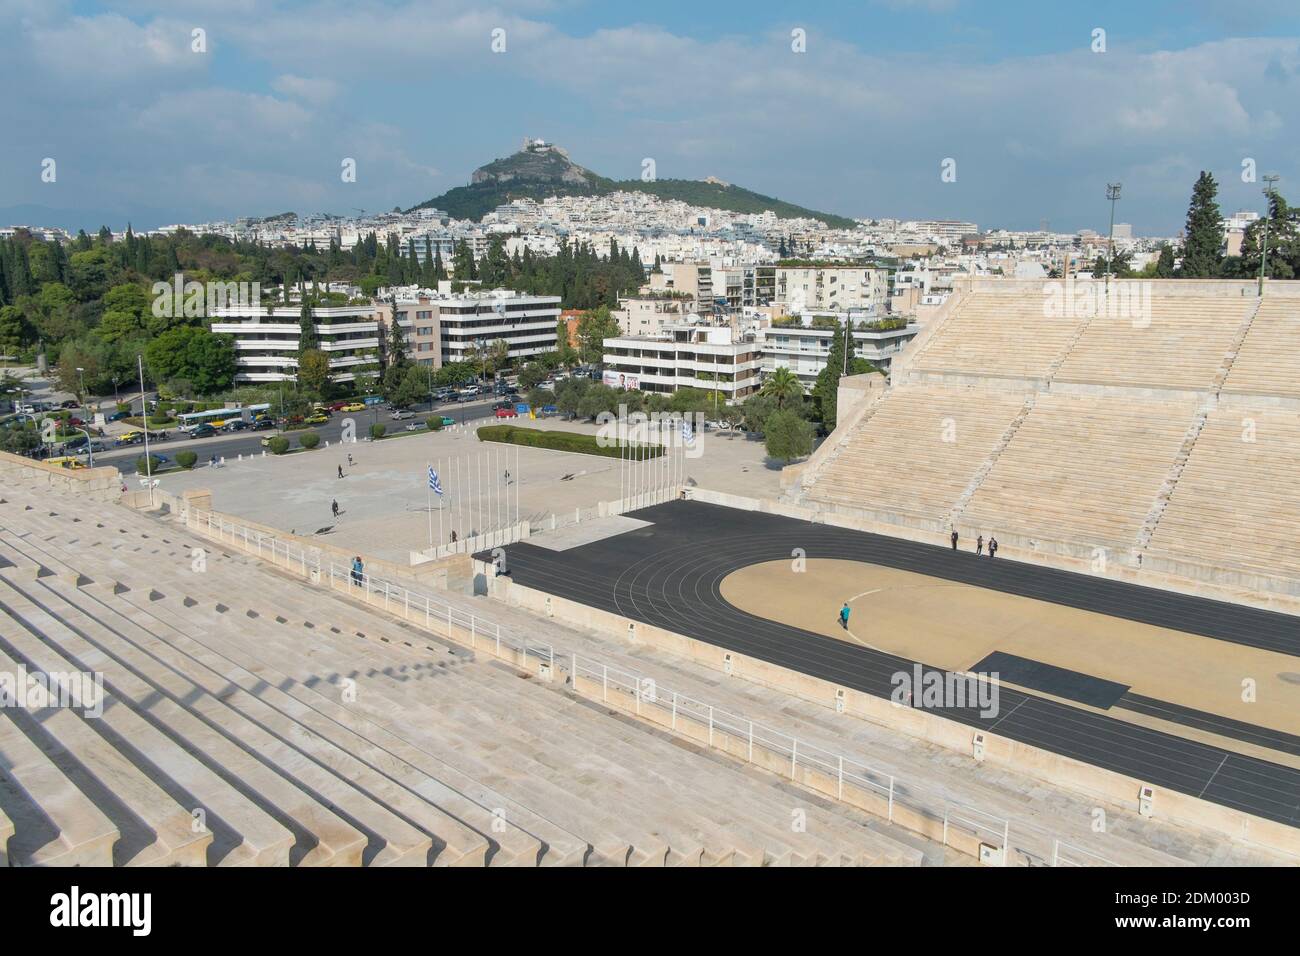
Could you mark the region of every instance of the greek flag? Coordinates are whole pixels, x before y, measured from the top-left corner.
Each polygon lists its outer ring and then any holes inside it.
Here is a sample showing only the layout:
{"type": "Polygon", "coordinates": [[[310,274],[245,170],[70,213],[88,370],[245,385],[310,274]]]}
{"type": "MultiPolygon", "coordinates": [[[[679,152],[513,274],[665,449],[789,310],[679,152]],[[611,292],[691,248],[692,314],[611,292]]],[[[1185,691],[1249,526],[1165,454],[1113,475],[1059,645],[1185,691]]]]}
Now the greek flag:
{"type": "Polygon", "coordinates": [[[681,434],[684,444],[689,447],[693,446],[694,441],[694,437],[692,429],[688,420],[682,419],[681,434]]]}
{"type": "Polygon", "coordinates": [[[439,496],[443,496],[443,491],[441,487],[439,478],[436,472],[431,465],[428,468],[428,487],[439,496]]]}

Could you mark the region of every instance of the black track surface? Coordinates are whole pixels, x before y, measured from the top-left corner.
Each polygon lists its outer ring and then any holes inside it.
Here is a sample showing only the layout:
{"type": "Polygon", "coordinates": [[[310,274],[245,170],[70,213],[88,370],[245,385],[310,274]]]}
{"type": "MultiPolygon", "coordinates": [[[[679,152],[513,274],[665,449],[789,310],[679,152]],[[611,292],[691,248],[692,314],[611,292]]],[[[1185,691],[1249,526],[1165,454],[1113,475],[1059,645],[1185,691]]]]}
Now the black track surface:
{"type": "Polygon", "coordinates": [[[997,679],[1101,709],[1108,709],[1119,701],[1130,690],[1128,686],[1057,666],[996,650],[970,668],[973,673],[997,675],[997,679]]]}
{"type": "MultiPolygon", "coordinates": [[[[731,572],[763,561],[795,559],[794,548],[808,557],[863,561],[1288,654],[1300,656],[1300,627],[1295,617],[1080,575],[781,517],[688,501],[667,503],[633,513],[652,525],[559,553],[522,543],[507,548],[510,574],[520,584],[682,634],[886,699],[893,692],[892,674],[912,670],[913,661],[775,622],[740,610],[721,598],[720,583],[731,572]]],[[[939,709],[949,719],[1181,792],[1293,826],[1300,825],[1300,770],[1250,757],[1003,687],[997,716],[981,717],[977,707],[939,709]]],[[[1166,719],[1198,714],[1206,729],[1227,726],[1242,740],[1247,727],[1261,744],[1278,733],[1128,694],[1116,705],[1147,713],[1155,706],[1166,719]]]]}

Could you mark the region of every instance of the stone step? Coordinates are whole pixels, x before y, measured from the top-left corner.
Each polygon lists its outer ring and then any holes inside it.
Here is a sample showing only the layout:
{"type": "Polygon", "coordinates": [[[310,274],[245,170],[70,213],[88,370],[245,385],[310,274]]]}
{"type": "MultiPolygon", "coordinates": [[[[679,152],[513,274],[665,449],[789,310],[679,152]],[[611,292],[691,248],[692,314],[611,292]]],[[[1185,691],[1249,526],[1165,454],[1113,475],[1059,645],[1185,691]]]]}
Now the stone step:
{"type": "Polygon", "coordinates": [[[201,811],[204,817],[194,825],[213,832],[207,861],[218,864],[287,865],[292,834],[189,751],[135,711],[132,704],[151,695],[154,690],[91,642],[108,628],[48,593],[39,595],[40,605],[15,592],[4,593],[0,584],[0,598],[13,618],[24,625],[30,633],[15,630],[4,635],[10,645],[46,672],[102,672],[106,691],[119,706],[106,706],[98,720],[123,742],[122,751],[193,814],[201,811]],[[73,628],[81,629],[89,639],[81,637],[73,628]]]}
{"type": "Polygon", "coordinates": [[[8,842],[8,866],[112,866],[113,848],[120,836],[118,828],[94,804],[11,719],[13,708],[6,708],[0,714],[0,804],[6,819],[0,826],[0,852],[8,842]]]}
{"type": "MultiPolygon", "coordinates": [[[[321,838],[325,848],[343,859],[331,859],[327,865],[426,865],[433,841],[342,777],[317,762],[310,741],[286,741],[234,706],[229,683],[206,673],[169,648],[161,639],[140,639],[144,648],[196,688],[185,702],[190,709],[307,795],[307,813],[294,818],[321,838]],[[341,819],[347,828],[342,831],[330,827],[331,818],[313,818],[310,811],[316,803],[341,819]],[[365,842],[359,856],[350,851],[349,830],[363,834],[365,842]]],[[[85,587],[91,593],[101,592],[104,586],[96,584],[85,587]]],[[[327,861],[311,858],[303,862],[313,866],[327,861]]]]}
{"type": "MultiPolygon", "coordinates": [[[[189,808],[182,807],[121,752],[116,744],[90,728],[91,723],[69,708],[47,708],[23,730],[117,827],[121,836],[114,847],[114,865],[179,865],[204,866],[212,831],[194,832],[189,808]]],[[[20,662],[5,649],[12,645],[11,636],[21,630],[7,618],[0,616],[0,668],[16,673],[20,662]]],[[[120,704],[110,699],[104,701],[105,711],[120,704]]]]}

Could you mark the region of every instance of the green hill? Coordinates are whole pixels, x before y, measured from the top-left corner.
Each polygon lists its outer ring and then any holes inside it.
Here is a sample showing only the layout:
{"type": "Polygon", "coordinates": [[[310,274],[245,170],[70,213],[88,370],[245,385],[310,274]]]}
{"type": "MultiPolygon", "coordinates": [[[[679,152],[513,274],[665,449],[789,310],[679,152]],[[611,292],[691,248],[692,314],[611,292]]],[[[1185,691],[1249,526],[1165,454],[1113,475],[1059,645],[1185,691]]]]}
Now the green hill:
{"type": "Polygon", "coordinates": [[[771,211],[780,218],[815,218],[834,228],[854,228],[853,219],[816,211],[722,182],[668,179],[649,182],[638,180],[615,181],[601,176],[570,161],[564,150],[553,145],[532,144],[521,151],[476,169],[469,185],[455,188],[415,206],[411,210],[431,207],[446,211],[452,218],[477,220],[500,205],[522,197],[539,201],[552,196],[599,196],[618,191],[645,192],[665,200],[677,200],[693,205],[747,214],[771,211]]]}

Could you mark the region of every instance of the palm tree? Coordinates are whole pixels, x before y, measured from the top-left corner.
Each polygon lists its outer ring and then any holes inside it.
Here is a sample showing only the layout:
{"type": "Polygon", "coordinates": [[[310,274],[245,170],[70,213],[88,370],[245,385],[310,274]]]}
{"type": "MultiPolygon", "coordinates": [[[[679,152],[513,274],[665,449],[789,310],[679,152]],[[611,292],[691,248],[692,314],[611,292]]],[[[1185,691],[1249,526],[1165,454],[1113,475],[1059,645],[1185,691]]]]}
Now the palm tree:
{"type": "Polygon", "coordinates": [[[761,394],[774,400],[778,409],[784,408],[787,402],[791,402],[802,399],[804,395],[804,388],[796,375],[789,368],[777,367],[767,378],[760,391],[761,394]]]}

